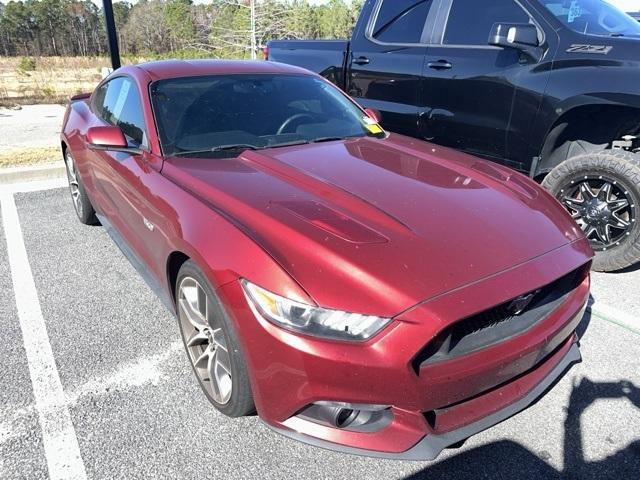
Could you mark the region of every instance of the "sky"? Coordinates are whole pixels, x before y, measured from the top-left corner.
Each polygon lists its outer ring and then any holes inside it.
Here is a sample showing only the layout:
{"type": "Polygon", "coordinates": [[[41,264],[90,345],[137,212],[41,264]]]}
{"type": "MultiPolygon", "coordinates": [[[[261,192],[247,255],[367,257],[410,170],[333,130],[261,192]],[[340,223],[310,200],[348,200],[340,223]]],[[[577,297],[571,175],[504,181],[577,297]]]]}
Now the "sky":
{"type": "Polygon", "coordinates": [[[610,3],[616,4],[618,6],[622,9],[629,12],[640,11],[640,0],[610,0],[610,3]]]}

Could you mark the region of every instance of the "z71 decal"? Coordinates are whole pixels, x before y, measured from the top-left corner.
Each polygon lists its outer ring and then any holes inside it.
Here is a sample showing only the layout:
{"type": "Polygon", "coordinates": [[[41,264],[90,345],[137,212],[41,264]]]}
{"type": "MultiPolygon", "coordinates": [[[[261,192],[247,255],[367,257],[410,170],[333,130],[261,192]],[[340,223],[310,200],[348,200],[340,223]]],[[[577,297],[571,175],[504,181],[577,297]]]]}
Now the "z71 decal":
{"type": "Polygon", "coordinates": [[[613,48],[612,46],[596,45],[576,44],[572,44],[566,51],[569,53],[583,53],[604,54],[608,54],[613,48]]]}

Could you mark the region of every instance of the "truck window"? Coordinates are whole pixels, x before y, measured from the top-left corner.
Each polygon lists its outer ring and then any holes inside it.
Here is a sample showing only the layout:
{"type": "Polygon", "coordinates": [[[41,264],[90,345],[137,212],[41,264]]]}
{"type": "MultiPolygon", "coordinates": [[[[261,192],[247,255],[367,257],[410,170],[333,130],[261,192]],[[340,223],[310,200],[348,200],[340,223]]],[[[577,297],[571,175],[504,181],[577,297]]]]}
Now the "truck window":
{"type": "Polygon", "coordinates": [[[604,0],[541,0],[544,6],[559,20],[567,27],[579,33],[594,35],[611,36],[640,36],[640,24],[631,17],[604,0]]]}
{"type": "Polygon", "coordinates": [[[417,44],[421,42],[423,31],[429,11],[433,5],[433,0],[383,0],[375,20],[371,35],[376,40],[386,43],[417,44]]]}
{"type": "Polygon", "coordinates": [[[443,40],[443,44],[460,45],[487,45],[492,28],[495,23],[529,23],[529,15],[513,0],[453,0],[443,40]]]}

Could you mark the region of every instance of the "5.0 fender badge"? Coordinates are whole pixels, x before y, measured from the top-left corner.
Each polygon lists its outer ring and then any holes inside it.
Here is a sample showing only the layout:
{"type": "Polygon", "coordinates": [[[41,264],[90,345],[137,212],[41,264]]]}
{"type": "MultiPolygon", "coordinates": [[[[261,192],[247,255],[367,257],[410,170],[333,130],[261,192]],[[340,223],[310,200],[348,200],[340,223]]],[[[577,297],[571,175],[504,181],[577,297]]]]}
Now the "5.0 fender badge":
{"type": "Polygon", "coordinates": [[[602,54],[606,55],[614,48],[611,46],[599,45],[577,44],[573,44],[565,51],[568,53],[581,53],[602,54]]]}

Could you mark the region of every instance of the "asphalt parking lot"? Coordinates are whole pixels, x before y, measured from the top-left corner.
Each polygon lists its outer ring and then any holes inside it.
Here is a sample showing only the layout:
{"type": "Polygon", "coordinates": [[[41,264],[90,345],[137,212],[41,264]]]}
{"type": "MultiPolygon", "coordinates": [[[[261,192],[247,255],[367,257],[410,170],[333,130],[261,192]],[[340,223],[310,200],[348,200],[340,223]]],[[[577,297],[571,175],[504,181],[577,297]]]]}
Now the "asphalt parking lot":
{"type": "Polygon", "coordinates": [[[640,313],[640,268],[618,274],[594,275],[594,300],[627,313],[625,322],[587,313],[581,325],[583,362],[573,368],[543,399],[526,411],[470,439],[460,450],[448,450],[434,462],[403,462],[371,459],[333,453],[293,442],[270,431],[255,416],[231,421],[209,406],[192,373],[180,341],[177,322],[146,285],[101,227],[84,227],[76,219],[68,193],[59,181],[32,192],[1,193],[3,221],[0,225],[0,364],[0,478],[139,478],[312,479],[565,478],[639,478],[640,472],[640,333],[628,321],[640,313]]]}

